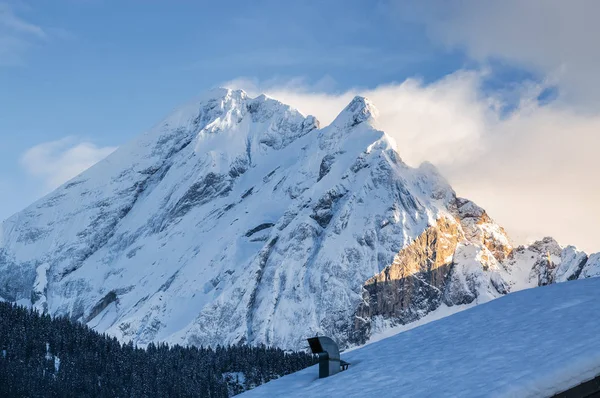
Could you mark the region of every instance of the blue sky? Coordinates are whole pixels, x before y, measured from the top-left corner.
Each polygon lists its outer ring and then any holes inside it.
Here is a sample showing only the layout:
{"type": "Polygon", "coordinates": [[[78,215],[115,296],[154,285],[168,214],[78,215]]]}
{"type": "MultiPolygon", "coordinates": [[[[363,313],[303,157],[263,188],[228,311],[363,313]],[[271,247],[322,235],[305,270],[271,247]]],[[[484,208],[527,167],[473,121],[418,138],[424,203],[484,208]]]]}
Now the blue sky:
{"type": "MultiPolygon", "coordinates": [[[[598,99],[583,76],[597,63],[597,55],[577,48],[587,44],[577,24],[588,30],[595,22],[583,20],[593,2],[567,8],[554,0],[544,20],[536,21],[537,10],[512,0],[500,8],[474,1],[426,1],[418,3],[401,1],[228,1],[0,0],[0,213],[0,220],[20,209],[61,182],[67,168],[82,168],[156,123],[174,108],[209,88],[233,81],[251,81],[257,90],[280,92],[277,88],[292,86],[300,92],[337,96],[353,91],[372,90],[383,85],[398,84],[415,77],[423,89],[459,72],[473,71],[479,75],[473,95],[485,103],[500,101],[498,117],[504,118],[520,107],[526,87],[536,86],[544,104],[595,117],[598,99]],[[561,29],[548,31],[548,21],[561,29]]],[[[461,174],[457,181],[469,179],[461,174]]]]}
{"type": "Polygon", "coordinates": [[[301,76],[312,83],[331,90],[340,90],[356,86],[371,86],[416,75],[432,80],[463,66],[467,61],[460,53],[437,50],[426,38],[423,27],[418,24],[400,24],[389,15],[390,5],[360,1],[348,2],[297,2],[261,1],[206,2],[57,0],[53,1],[21,1],[4,3],[6,11],[25,24],[39,28],[41,35],[16,29],[3,32],[21,41],[8,55],[0,51],[0,139],[0,182],[24,193],[4,202],[0,214],[3,218],[37,196],[44,187],[36,187],[41,182],[28,179],[18,160],[29,147],[72,135],[102,147],[118,145],[156,123],[173,108],[211,87],[240,76],[248,76],[258,79],[285,79],[301,76]]]}

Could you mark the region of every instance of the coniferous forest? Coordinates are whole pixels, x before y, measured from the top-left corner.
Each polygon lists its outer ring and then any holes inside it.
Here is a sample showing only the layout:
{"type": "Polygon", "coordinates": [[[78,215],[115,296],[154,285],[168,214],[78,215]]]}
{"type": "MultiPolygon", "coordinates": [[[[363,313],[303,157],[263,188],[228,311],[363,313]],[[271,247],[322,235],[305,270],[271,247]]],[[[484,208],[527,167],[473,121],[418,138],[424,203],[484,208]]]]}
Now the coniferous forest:
{"type": "Polygon", "coordinates": [[[131,344],[122,344],[115,338],[100,334],[86,326],[63,317],[52,318],[34,310],[0,301],[0,397],[229,397],[286,374],[294,372],[316,363],[314,356],[304,353],[289,353],[276,348],[240,346],[208,348],[187,347],[150,344],[146,349],[138,348],[131,344]]]}

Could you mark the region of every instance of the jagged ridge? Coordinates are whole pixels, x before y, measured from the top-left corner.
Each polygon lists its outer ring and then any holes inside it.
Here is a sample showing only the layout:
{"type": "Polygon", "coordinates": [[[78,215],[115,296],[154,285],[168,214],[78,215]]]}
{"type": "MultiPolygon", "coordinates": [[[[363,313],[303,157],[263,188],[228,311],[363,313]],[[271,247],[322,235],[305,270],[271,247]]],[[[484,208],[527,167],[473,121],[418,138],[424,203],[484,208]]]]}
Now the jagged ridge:
{"type": "Polygon", "coordinates": [[[597,274],[597,257],[590,256],[583,265],[581,255],[567,248],[559,267],[556,253],[549,260],[543,249],[528,260],[534,248],[512,248],[506,235],[475,203],[459,198],[430,163],[414,169],[403,163],[385,134],[375,128],[376,108],[367,100],[357,96],[328,127],[320,128],[317,120],[264,95],[251,99],[243,91],[218,89],[177,111],[148,132],[39,201],[4,222],[0,230],[0,297],[80,320],[100,331],[142,344],[152,341],[205,345],[245,343],[301,348],[306,337],[316,333],[333,335],[343,345],[368,339],[372,317],[384,317],[392,324],[413,321],[443,303],[452,305],[484,300],[528,286],[597,274]],[[365,295],[363,287],[368,280],[394,281],[385,293],[373,289],[368,293],[379,300],[376,307],[365,295]]]}

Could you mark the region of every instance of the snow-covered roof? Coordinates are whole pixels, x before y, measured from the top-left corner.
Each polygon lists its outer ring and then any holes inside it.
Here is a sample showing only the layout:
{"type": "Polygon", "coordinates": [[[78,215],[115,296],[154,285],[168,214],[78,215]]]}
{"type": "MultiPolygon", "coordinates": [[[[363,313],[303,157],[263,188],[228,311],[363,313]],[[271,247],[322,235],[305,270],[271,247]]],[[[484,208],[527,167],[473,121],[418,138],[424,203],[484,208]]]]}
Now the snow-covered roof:
{"type": "Polygon", "coordinates": [[[318,369],[312,367],[266,384],[248,392],[245,396],[266,396],[305,397],[312,396],[343,397],[374,396],[430,397],[478,397],[482,396],[507,397],[538,397],[551,396],[591,379],[600,374],[600,278],[591,278],[521,291],[410,330],[344,354],[342,358],[352,364],[348,370],[326,379],[318,379],[318,369]]]}

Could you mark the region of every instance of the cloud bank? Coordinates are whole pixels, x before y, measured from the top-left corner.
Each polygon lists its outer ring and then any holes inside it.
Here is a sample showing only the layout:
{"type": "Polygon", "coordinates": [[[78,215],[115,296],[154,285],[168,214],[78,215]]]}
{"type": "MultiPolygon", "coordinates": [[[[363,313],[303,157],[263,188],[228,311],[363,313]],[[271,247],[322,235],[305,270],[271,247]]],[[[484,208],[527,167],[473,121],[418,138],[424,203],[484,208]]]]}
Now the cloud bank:
{"type": "Polygon", "coordinates": [[[265,93],[318,118],[323,125],[328,124],[356,94],[369,97],[379,110],[378,127],[395,139],[400,157],[413,166],[425,160],[434,163],[447,178],[459,195],[470,198],[486,208],[492,217],[507,229],[518,244],[548,235],[555,236],[563,245],[572,244],[590,251],[598,251],[600,247],[597,228],[600,223],[600,213],[597,209],[600,198],[600,167],[597,160],[600,154],[600,116],[581,113],[559,101],[544,105],[536,99],[546,87],[542,84],[524,83],[517,88],[519,101],[510,114],[503,114],[503,101],[492,94],[485,95],[481,89],[485,72],[459,71],[429,85],[413,79],[368,90],[355,90],[334,94],[316,90],[300,81],[262,83],[247,79],[238,79],[228,83],[229,87],[244,88],[251,94],[265,93]]]}
{"type": "Polygon", "coordinates": [[[390,13],[401,21],[419,21],[424,25],[432,41],[450,50],[463,50],[472,59],[485,62],[491,59],[499,59],[535,72],[545,77],[550,77],[559,83],[564,101],[584,108],[597,110],[600,106],[600,80],[596,78],[600,65],[600,54],[596,40],[600,35],[598,20],[600,13],[600,2],[593,0],[575,0],[571,1],[555,0],[506,0],[493,2],[474,0],[425,0],[415,4],[399,0],[390,0],[386,2],[390,13]]]}
{"type": "Polygon", "coordinates": [[[27,150],[21,157],[21,164],[30,175],[41,180],[44,186],[44,191],[48,192],[56,188],[85,170],[104,158],[114,151],[117,147],[99,147],[92,143],[88,142],[77,142],[75,138],[68,137],[60,140],[39,144],[27,150]]]}

